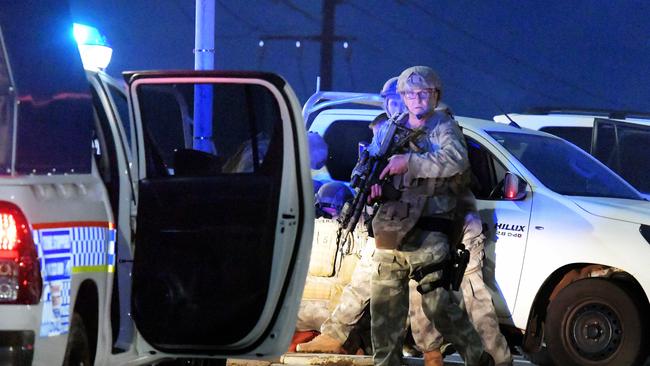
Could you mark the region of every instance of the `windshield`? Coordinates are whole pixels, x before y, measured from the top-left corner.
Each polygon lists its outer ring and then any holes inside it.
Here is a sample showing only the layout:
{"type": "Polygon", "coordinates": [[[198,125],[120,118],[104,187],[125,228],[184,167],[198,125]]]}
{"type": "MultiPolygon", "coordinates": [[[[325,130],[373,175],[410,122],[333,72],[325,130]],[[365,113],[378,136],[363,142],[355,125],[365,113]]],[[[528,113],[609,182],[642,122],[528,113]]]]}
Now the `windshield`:
{"type": "Polygon", "coordinates": [[[636,191],[628,186],[623,180],[605,167],[595,159],[578,148],[562,139],[553,137],[519,133],[497,132],[488,132],[492,137],[512,154],[549,189],[561,194],[575,196],[592,196],[634,199],[642,199],[636,191]]]}

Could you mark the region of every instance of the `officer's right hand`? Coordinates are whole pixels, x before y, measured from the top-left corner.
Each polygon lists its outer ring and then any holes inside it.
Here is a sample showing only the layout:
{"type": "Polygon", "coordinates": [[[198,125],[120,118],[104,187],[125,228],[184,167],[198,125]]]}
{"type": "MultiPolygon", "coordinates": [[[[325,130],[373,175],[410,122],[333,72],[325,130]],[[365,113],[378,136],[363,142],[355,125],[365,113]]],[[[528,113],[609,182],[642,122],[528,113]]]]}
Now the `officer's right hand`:
{"type": "Polygon", "coordinates": [[[381,198],[382,194],[382,186],[379,184],[373,184],[370,188],[370,193],[368,197],[368,204],[372,204],[373,202],[377,201],[381,198]]]}

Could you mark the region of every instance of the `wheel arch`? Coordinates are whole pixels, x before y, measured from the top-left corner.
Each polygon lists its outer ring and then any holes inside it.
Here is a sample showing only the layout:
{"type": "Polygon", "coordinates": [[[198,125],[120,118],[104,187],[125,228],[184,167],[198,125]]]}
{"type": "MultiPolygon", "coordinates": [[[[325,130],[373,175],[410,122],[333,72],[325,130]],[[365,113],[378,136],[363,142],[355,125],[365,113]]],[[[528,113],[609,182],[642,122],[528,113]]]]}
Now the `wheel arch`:
{"type": "Polygon", "coordinates": [[[79,314],[82,318],[85,326],[90,348],[91,358],[93,364],[96,356],[98,339],[99,307],[99,298],[97,286],[94,281],[87,279],[80,284],[77,294],[74,307],[74,312],[79,314]]]}
{"type": "MultiPolygon", "coordinates": [[[[546,318],[548,306],[561,290],[576,281],[587,278],[608,278],[620,285],[637,299],[643,314],[650,314],[650,303],[647,295],[638,281],[629,273],[621,269],[603,264],[587,263],[572,263],[556,269],[541,286],[536,295],[530,311],[522,345],[523,349],[526,353],[535,353],[541,350],[544,333],[543,324],[546,318]]],[[[650,326],[650,316],[646,315],[645,323],[650,326]]]]}

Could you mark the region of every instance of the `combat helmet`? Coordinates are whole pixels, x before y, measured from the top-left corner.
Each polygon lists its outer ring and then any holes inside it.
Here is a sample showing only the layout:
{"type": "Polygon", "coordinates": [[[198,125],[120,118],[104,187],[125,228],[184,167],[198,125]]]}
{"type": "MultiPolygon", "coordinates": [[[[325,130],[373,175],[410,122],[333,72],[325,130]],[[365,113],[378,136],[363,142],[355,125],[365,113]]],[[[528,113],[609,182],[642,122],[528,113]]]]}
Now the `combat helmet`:
{"type": "Polygon", "coordinates": [[[390,95],[398,95],[397,89],[398,77],[392,77],[385,82],[380,92],[381,97],[385,98],[390,95]]]}
{"type": "Polygon", "coordinates": [[[399,102],[399,107],[398,111],[392,113],[401,113],[405,111],[405,107],[402,101],[399,93],[397,89],[398,83],[398,77],[392,77],[385,82],[380,92],[381,97],[384,99],[383,104],[383,108],[387,115],[389,112],[389,99],[393,98],[394,99],[399,102]]]}
{"type": "Polygon", "coordinates": [[[345,203],[353,198],[353,192],[344,182],[338,181],[330,181],[321,186],[315,196],[315,204],[318,214],[330,218],[334,218],[339,215],[345,203]]]}

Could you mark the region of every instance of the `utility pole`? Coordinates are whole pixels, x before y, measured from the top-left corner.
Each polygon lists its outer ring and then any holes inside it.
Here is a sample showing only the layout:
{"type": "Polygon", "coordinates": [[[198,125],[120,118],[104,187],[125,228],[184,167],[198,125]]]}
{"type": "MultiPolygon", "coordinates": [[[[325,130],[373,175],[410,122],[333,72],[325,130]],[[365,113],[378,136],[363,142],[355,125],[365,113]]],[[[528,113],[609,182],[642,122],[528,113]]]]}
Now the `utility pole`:
{"type": "Polygon", "coordinates": [[[261,36],[261,41],[260,46],[262,46],[268,41],[278,40],[289,41],[297,41],[296,47],[300,47],[299,45],[306,41],[311,41],[320,43],[320,68],[321,90],[331,90],[333,77],[333,64],[334,44],[339,41],[346,41],[346,49],[347,47],[347,41],[354,40],[357,38],[335,35],[335,20],[336,6],[343,2],[340,0],[322,0],[322,10],[321,33],[316,35],[281,34],[261,36]]]}
{"type": "MultiPolygon", "coordinates": [[[[196,0],[195,41],[194,56],[195,54],[195,70],[214,70],[214,59],[215,27],[214,23],[215,15],[215,0],[196,0]]],[[[215,148],[212,139],[212,98],[213,94],[211,85],[195,85],[194,89],[194,109],[193,148],[204,152],[213,153],[215,148]]]]}

